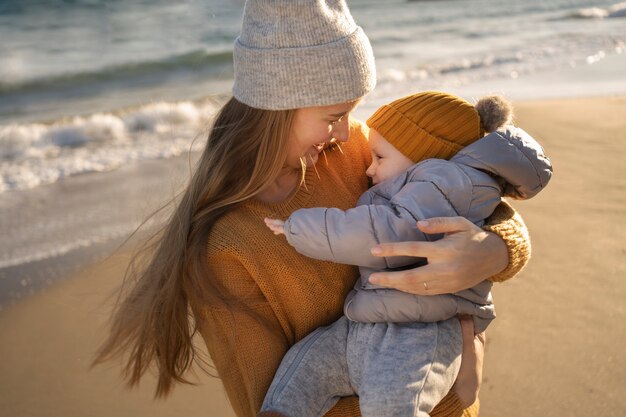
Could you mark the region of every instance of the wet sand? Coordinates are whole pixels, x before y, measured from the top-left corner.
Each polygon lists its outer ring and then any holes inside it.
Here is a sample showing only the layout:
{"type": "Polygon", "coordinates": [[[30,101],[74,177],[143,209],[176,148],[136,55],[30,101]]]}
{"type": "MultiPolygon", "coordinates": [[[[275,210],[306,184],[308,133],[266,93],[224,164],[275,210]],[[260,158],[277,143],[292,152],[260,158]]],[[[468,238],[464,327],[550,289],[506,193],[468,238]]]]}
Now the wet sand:
{"type": "MultiPolygon", "coordinates": [[[[482,416],[623,416],[626,412],[626,360],[622,354],[626,336],[625,280],[626,266],[626,180],[621,169],[626,150],[626,97],[516,102],[517,123],[541,141],[554,164],[555,176],[548,189],[533,200],[514,203],[526,220],[532,236],[533,258],[529,266],[514,280],[494,288],[499,317],[489,329],[483,388],[481,392],[482,416]]],[[[138,390],[126,391],[119,378],[119,367],[112,363],[89,370],[88,365],[104,331],[110,303],[107,297],[118,286],[129,255],[120,253],[44,290],[0,311],[0,416],[153,416],[233,416],[219,381],[205,376],[198,376],[199,386],[176,387],[174,395],[165,401],[152,401],[154,378],[146,378],[138,390]]]]}

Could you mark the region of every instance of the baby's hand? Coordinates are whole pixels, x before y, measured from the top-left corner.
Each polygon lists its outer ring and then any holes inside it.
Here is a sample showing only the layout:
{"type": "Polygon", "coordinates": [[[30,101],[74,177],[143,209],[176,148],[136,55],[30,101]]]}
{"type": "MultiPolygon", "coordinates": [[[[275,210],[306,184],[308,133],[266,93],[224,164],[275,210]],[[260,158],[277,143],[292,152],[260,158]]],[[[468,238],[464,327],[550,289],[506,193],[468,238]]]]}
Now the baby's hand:
{"type": "Polygon", "coordinates": [[[277,235],[284,234],[284,226],[285,222],[281,220],[268,218],[264,219],[266,225],[273,231],[275,235],[277,235]]]}

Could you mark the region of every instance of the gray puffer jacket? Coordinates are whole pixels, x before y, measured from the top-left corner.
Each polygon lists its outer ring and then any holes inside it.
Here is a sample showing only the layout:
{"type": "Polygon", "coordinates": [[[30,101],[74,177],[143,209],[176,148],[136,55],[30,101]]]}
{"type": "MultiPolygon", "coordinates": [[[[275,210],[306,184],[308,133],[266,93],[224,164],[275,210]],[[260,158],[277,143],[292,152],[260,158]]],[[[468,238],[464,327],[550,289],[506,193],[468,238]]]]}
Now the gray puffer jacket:
{"type": "Polygon", "coordinates": [[[425,263],[425,259],[406,257],[374,257],[369,250],[378,243],[409,241],[430,241],[441,239],[443,235],[427,235],[418,230],[415,221],[435,217],[463,216],[480,227],[500,202],[503,195],[519,199],[531,198],[546,186],[552,175],[552,167],[541,146],[522,129],[510,126],[486,136],[464,148],[450,160],[430,159],[414,165],[401,175],[372,187],[361,196],[356,207],[345,211],[334,208],[319,208],[301,209],[294,212],[285,223],[285,232],[288,242],[301,254],[318,259],[360,266],[361,277],[345,301],[344,313],[351,320],[361,322],[433,322],[447,319],[459,314],[473,314],[476,332],[484,330],[495,315],[491,294],[491,282],[485,281],[474,287],[454,294],[419,296],[379,287],[368,282],[369,276],[375,271],[403,269],[425,263]]]}

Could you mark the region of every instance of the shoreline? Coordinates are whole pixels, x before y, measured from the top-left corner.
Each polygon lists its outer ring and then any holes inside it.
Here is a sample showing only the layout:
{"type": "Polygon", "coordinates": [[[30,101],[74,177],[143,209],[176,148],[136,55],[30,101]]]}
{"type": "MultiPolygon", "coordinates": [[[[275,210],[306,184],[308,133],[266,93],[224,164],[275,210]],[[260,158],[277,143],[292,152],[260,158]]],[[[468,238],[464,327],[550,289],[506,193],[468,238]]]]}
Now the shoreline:
{"type": "MultiPolygon", "coordinates": [[[[7,236],[21,236],[21,225],[28,223],[29,233],[45,231],[40,240],[53,239],[57,246],[34,256],[24,256],[21,262],[12,247],[13,241],[5,250],[11,254],[11,260],[0,260],[0,311],[13,304],[65,279],[69,276],[94,263],[106,258],[151,213],[172,198],[189,177],[189,167],[199,155],[199,150],[169,158],[137,160],[117,170],[101,172],[91,172],[73,176],[57,182],[40,186],[33,189],[8,191],[0,194],[0,215],[12,221],[3,227],[7,236]],[[114,202],[106,221],[117,226],[114,236],[102,231],[106,224],[104,219],[94,220],[94,215],[78,215],[78,221],[71,218],[78,212],[104,214],[101,199],[104,194],[108,201],[114,202]],[[79,233],[72,233],[65,230],[70,224],[72,228],[92,227],[79,233]],[[66,246],[65,238],[71,235],[72,243],[66,246]],[[98,236],[89,241],[90,235],[98,236]],[[84,231],[87,239],[80,235],[84,231]]],[[[576,97],[555,97],[514,100],[514,93],[506,96],[514,102],[516,118],[514,122],[519,123],[518,110],[531,105],[566,102],[581,100],[606,100],[626,98],[626,85],[623,92],[606,95],[595,95],[576,97]]],[[[353,116],[364,122],[373,110],[390,99],[376,97],[358,106],[353,116]]],[[[223,95],[200,98],[197,102],[214,102],[225,99],[223,95]]],[[[467,92],[455,91],[468,100],[473,99],[467,92]]],[[[122,108],[117,113],[128,112],[139,107],[122,108]]],[[[626,54],[620,56],[626,72],[626,54]]],[[[19,245],[25,246],[29,243],[17,241],[19,245]]],[[[484,91],[498,91],[497,87],[484,91]]]]}
{"type": "MultiPolygon", "coordinates": [[[[2,243],[6,251],[3,262],[8,265],[0,268],[0,309],[8,307],[21,299],[62,281],[80,270],[111,255],[112,251],[126,240],[137,227],[157,209],[173,199],[177,192],[187,181],[191,164],[198,153],[165,159],[139,161],[107,173],[89,173],[68,178],[67,180],[46,185],[30,190],[13,191],[12,198],[0,200],[0,212],[8,223],[2,225],[7,241],[2,243]],[[28,258],[24,253],[38,253],[30,261],[14,264],[21,258],[28,258]]],[[[140,231],[145,234],[159,224],[159,220],[153,220],[140,231]]],[[[161,219],[168,214],[166,210],[156,218],[161,219]]],[[[136,237],[129,244],[136,242],[136,237]]]]}
{"type": "MultiPolygon", "coordinates": [[[[197,138],[206,137],[207,124],[224,101],[225,95],[210,95],[199,99],[167,102],[162,100],[139,103],[129,107],[115,107],[109,111],[93,113],[98,107],[86,106],[80,110],[91,109],[92,113],[78,117],[66,117],[41,123],[0,125],[0,141],[3,145],[0,157],[5,160],[0,169],[0,215],[4,215],[3,200],[20,196],[20,192],[37,194],[44,184],[53,183],[73,184],[74,178],[96,172],[111,173],[138,160],[157,160],[187,153],[190,148],[199,149],[197,138]]],[[[592,64],[585,64],[559,71],[542,71],[530,74],[520,74],[516,79],[498,77],[472,81],[467,79],[462,85],[443,80],[427,79],[423,82],[411,79],[395,82],[381,81],[376,89],[362,100],[353,115],[364,120],[381,104],[418,90],[442,90],[464,97],[471,102],[483,95],[495,93],[503,94],[513,101],[533,99],[626,95],[626,79],[620,75],[626,72],[626,54],[614,52],[592,64]]],[[[0,258],[0,265],[5,265],[6,259],[0,258]]],[[[207,93],[211,90],[200,90],[207,93]]]]}
{"type": "MultiPolygon", "coordinates": [[[[515,101],[516,123],[538,139],[554,163],[555,176],[547,190],[532,200],[512,202],[525,219],[532,237],[533,257],[529,265],[519,276],[505,284],[493,286],[498,315],[488,332],[483,385],[481,392],[481,416],[619,416],[626,410],[626,398],[621,394],[625,388],[626,361],[620,348],[626,340],[626,312],[621,295],[626,292],[626,230],[619,226],[626,215],[626,180],[622,174],[622,158],[626,153],[626,96],[614,97],[515,101]]],[[[9,343],[1,344],[0,386],[4,387],[0,408],[13,417],[38,415],[91,416],[96,417],[150,415],[156,417],[180,414],[191,416],[214,415],[229,417],[233,415],[218,380],[198,375],[199,386],[177,387],[173,396],[166,401],[152,401],[154,377],[148,376],[138,390],[125,391],[119,378],[119,365],[112,363],[88,371],[90,359],[103,336],[110,309],[110,294],[119,284],[129,253],[122,251],[0,311],[0,331],[9,343]],[[36,401],[29,399],[31,393],[37,393],[36,401]]],[[[168,177],[168,160],[155,163],[154,169],[168,177]]],[[[138,170],[128,167],[140,181],[138,170]]],[[[130,187],[126,191],[132,194],[137,189],[130,187]]]]}

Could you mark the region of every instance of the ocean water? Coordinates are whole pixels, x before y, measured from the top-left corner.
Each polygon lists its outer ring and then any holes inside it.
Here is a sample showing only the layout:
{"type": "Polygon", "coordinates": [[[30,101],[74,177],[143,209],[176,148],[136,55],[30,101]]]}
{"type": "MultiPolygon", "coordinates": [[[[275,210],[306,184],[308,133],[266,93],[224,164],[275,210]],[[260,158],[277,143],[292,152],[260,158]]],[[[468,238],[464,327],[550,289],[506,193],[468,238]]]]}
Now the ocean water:
{"type": "MultiPolygon", "coordinates": [[[[121,173],[137,161],[158,166],[160,160],[173,160],[202,147],[208,123],[232,87],[232,46],[240,26],[244,0],[0,0],[0,228],[0,270],[42,261],[129,234],[140,220],[108,217],[106,221],[80,214],[88,207],[101,214],[97,189],[75,185],[92,179],[79,179],[82,174],[97,175],[111,182],[123,181],[121,173]],[[74,193],[91,191],[89,202],[71,199],[72,203],[52,205],[54,211],[46,211],[43,202],[69,191],[74,193]],[[35,218],[38,229],[24,226],[35,218]],[[30,210],[20,210],[20,203],[30,210]]],[[[623,66],[626,47],[626,2],[587,0],[526,0],[522,2],[490,0],[347,0],[355,18],[370,37],[377,60],[378,86],[365,100],[358,115],[364,117],[371,108],[385,99],[418,90],[479,91],[492,85],[508,86],[520,79],[539,79],[524,91],[524,98],[543,97],[559,75],[574,71],[579,75],[594,66],[619,62],[623,66]]],[[[609,71],[604,92],[626,93],[626,78],[620,70],[609,71]]],[[[584,79],[576,84],[576,95],[598,94],[597,86],[584,79]]]]}
{"type": "MultiPolygon", "coordinates": [[[[160,0],[99,1],[95,0],[2,0],[0,6],[0,192],[28,189],[87,172],[115,170],[127,161],[170,157],[184,152],[216,108],[200,98],[228,93],[232,84],[232,43],[239,30],[243,2],[231,0],[190,0],[175,2],[160,0]]],[[[424,89],[445,89],[501,78],[517,78],[540,72],[591,64],[626,50],[626,4],[589,0],[529,0],[518,2],[489,0],[393,1],[352,0],[349,4],[355,17],[371,39],[376,54],[379,80],[373,99],[424,89]]]]}

